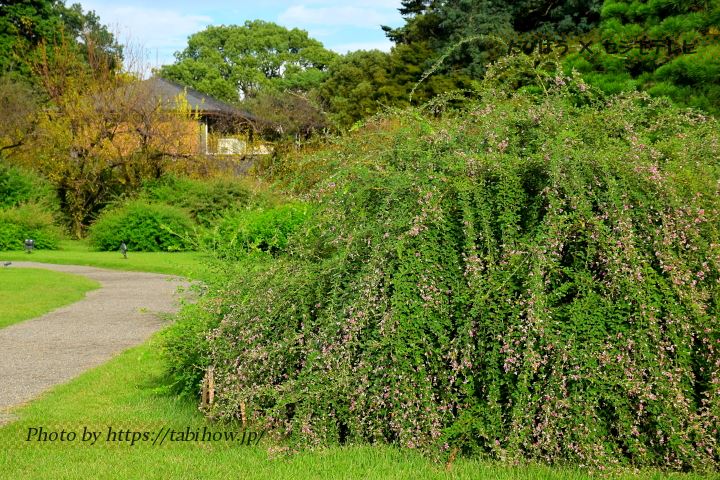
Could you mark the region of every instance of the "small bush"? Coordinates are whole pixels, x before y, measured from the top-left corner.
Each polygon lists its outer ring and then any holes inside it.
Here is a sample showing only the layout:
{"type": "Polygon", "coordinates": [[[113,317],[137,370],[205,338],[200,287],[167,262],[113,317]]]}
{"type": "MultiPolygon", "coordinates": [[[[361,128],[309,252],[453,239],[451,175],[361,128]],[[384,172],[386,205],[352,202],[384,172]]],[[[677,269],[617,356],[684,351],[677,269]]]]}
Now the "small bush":
{"type": "Polygon", "coordinates": [[[24,203],[39,203],[48,208],[54,201],[52,190],[48,184],[34,174],[28,173],[14,167],[0,166],[0,208],[5,208],[14,207],[24,203]]]}
{"type": "Polygon", "coordinates": [[[167,205],[153,204],[138,200],[117,208],[106,210],[91,227],[89,232],[90,242],[96,249],[109,251],[117,250],[124,241],[130,251],[181,251],[190,249],[190,245],[187,239],[187,235],[193,228],[193,222],[189,215],[182,209],[167,205]]]}
{"type": "Polygon", "coordinates": [[[147,185],[143,196],[152,202],[160,202],[181,207],[187,210],[195,221],[204,226],[209,226],[224,212],[228,210],[246,206],[252,199],[252,193],[246,185],[234,179],[216,179],[203,181],[169,176],[147,185]]]}
{"type": "Polygon", "coordinates": [[[306,205],[297,203],[292,203],[273,207],[226,213],[212,230],[208,230],[203,239],[204,246],[214,252],[219,258],[237,258],[253,251],[261,251],[275,255],[287,249],[289,237],[308,219],[310,207],[306,205]]]}
{"type": "Polygon", "coordinates": [[[15,207],[0,210],[0,250],[24,250],[24,240],[30,238],[34,240],[36,249],[56,249],[61,236],[60,229],[53,225],[52,215],[43,207],[37,204],[26,204],[15,207]]]}
{"type": "Polygon", "coordinates": [[[216,316],[210,314],[203,308],[201,304],[188,305],[177,315],[175,323],[162,332],[163,354],[166,360],[167,374],[171,380],[171,389],[182,396],[193,397],[197,395],[203,375],[209,364],[208,345],[205,335],[207,331],[217,326],[216,316]]]}

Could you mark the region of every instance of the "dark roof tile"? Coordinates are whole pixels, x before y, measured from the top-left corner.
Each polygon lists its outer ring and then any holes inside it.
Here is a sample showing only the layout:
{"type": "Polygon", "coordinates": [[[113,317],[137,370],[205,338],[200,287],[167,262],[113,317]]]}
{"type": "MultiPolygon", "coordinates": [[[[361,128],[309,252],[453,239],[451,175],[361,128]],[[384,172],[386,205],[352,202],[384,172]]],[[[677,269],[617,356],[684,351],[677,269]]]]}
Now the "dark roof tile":
{"type": "Polygon", "coordinates": [[[160,77],[152,77],[146,81],[150,86],[154,93],[164,101],[169,103],[174,102],[178,95],[185,93],[189,105],[193,110],[197,110],[200,114],[211,115],[216,114],[238,116],[243,117],[252,121],[258,120],[255,116],[249,113],[194,89],[193,88],[184,86],[160,77]]]}

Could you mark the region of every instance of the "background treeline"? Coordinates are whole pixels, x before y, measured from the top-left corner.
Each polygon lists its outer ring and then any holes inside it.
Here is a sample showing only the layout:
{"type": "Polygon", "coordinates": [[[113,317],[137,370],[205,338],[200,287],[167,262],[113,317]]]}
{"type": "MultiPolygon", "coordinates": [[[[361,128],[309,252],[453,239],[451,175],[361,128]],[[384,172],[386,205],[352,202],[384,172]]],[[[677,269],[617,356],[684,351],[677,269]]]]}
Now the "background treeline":
{"type": "MultiPolygon", "coordinates": [[[[565,57],[566,74],[574,67],[583,73],[587,81],[608,93],[641,89],[672,98],[675,102],[717,113],[720,103],[720,6],[718,1],[694,0],[675,2],[666,0],[630,1],[606,0],[525,0],[517,3],[488,0],[402,0],[400,10],[406,23],[398,28],[382,27],[395,45],[390,52],[359,51],[338,55],[304,32],[255,19],[242,25],[212,26],[189,37],[187,47],[176,54],[176,63],[162,67],[158,74],[228,102],[237,103],[266,121],[258,125],[267,138],[305,138],[324,129],[344,129],[384,108],[408,106],[411,100],[419,104],[448,89],[470,90],[483,76],[487,65],[513,49],[540,49],[542,45],[532,43],[534,38],[562,42],[576,51],[592,38],[591,51],[565,57]],[[638,43],[628,49],[623,47],[642,40],[650,41],[641,49],[638,43]]],[[[0,17],[0,72],[39,86],[32,64],[52,53],[36,47],[64,43],[70,45],[90,64],[97,60],[88,57],[102,53],[112,62],[122,62],[123,48],[93,12],[84,12],[79,5],[67,6],[61,1],[15,1],[2,6],[0,17]]]]}
{"type": "Polygon", "coordinates": [[[566,43],[573,53],[592,40],[592,48],[581,55],[570,55],[565,59],[566,73],[573,67],[586,74],[586,80],[608,93],[644,89],[655,95],[667,95],[678,103],[717,113],[720,105],[720,2],[699,0],[679,2],[663,0],[638,1],[596,0],[503,2],[492,0],[404,0],[400,9],[406,24],[399,28],[382,27],[395,45],[390,52],[359,51],[337,56],[301,31],[261,21],[248,22],[240,26],[211,27],[190,37],[187,48],[177,54],[177,63],[162,68],[159,74],[231,102],[241,102],[257,115],[275,120],[275,130],[302,136],[326,126],[342,129],[386,107],[406,107],[411,100],[420,103],[451,89],[467,90],[483,77],[487,65],[513,49],[541,49],[532,39],[566,43]],[[302,107],[306,125],[287,114],[302,107]],[[638,43],[626,52],[626,46],[642,40],[651,42],[641,49],[638,43]],[[423,73],[433,69],[433,74],[424,79],[423,73]]]}
{"type": "MultiPolygon", "coordinates": [[[[639,90],[715,114],[720,106],[720,47],[716,40],[720,23],[720,1],[639,1],[598,0],[501,2],[492,0],[403,0],[400,11],[406,23],[398,28],[381,27],[395,44],[391,51],[358,51],[339,56],[302,31],[258,20],[238,25],[210,27],[189,37],[187,47],[176,54],[176,61],[155,73],[236,105],[254,114],[258,136],[277,143],[274,157],[257,168],[275,173],[287,148],[315,139],[320,146],[328,132],[343,132],[381,110],[419,105],[452,91],[455,99],[445,105],[458,106],[475,96],[489,65],[512,51],[539,51],[538,38],[570,47],[570,53],[559,60],[566,75],[574,68],[582,74],[587,85],[607,94],[639,90]],[[589,41],[590,51],[571,53],[589,41]]],[[[0,159],[40,175],[55,194],[54,218],[73,236],[81,239],[106,206],[138,195],[144,185],[167,174],[204,176],[213,168],[183,151],[182,139],[187,135],[192,113],[180,98],[171,110],[150,101],[130,67],[136,60],[114,37],[95,14],[58,0],[28,0],[2,3],[0,13],[0,159]]],[[[506,87],[519,88],[528,82],[523,78],[505,78],[506,87]]],[[[550,54],[539,54],[536,61],[553,60],[550,54]]]]}

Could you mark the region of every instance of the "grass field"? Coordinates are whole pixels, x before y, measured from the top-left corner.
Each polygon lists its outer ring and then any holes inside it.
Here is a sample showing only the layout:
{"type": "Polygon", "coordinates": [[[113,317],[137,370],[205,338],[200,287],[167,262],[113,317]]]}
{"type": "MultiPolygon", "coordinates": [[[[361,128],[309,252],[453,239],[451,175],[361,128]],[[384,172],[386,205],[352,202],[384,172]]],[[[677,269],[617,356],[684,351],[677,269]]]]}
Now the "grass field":
{"type": "MultiPolygon", "coordinates": [[[[461,459],[456,461],[449,471],[415,452],[380,446],[339,447],[280,456],[269,453],[270,442],[263,440],[255,447],[226,442],[168,441],[152,446],[153,436],[147,441],[107,441],[108,428],[155,434],[162,428],[182,431],[189,427],[191,431],[205,427],[214,432],[238,431],[241,427],[214,425],[207,422],[192,403],[163,392],[162,365],[156,338],[146,344],[127,351],[106,364],[84,374],[67,384],[58,387],[16,412],[19,420],[0,428],[0,462],[3,478],[24,479],[47,478],[66,479],[85,478],[91,470],[93,478],[123,478],[294,479],[326,478],[331,479],[449,479],[583,479],[592,477],[578,470],[535,466],[512,467],[461,459]],[[45,433],[75,432],[77,436],[74,441],[39,441],[37,431],[41,426],[45,433]],[[95,444],[81,439],[84,430],[101,432],[95,444]]],[[[661,473],[649,472],[641,477],[662,478],[661,473]]],[[[630,474],[621,477],[638,478],[630,474]]]]}
{"type": "Polygon", "coordinates": [[[11,266],[7,268],[0,268],[0,328],[25,320],[39,316],[62,306],[81,300],[87,292],[100,286],[98,282],[84,277],[65,273],[39,269],[17,268],[11,266]]]}
{"type": "Polygon", "coordinates": [[[202,279],[206,270],[201,255],[195,252],[129,252],[126,260],[119,252],[104,252],[94,251],[83,241],[66,240],[62,241],[58,250],[37,250],[30,254],[20,251],[0,251],[0,261],[12,260],[19,261],[31,261],[60,264],[82,265],[133,271],[139,271],[172,274],[193,278],[202,279]]]}

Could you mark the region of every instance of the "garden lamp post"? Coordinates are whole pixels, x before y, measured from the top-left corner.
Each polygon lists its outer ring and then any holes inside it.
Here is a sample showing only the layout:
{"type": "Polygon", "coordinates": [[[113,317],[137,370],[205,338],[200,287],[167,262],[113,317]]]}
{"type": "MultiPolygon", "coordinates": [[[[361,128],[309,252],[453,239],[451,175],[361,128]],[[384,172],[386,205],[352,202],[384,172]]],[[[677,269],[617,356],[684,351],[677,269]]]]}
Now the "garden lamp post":
{"type": "Polygon", "coordinates": [[[120,251],[125,259],[127,259],[127,251],[128,249],[126,244],[124,243],[126,242],[122,242],[120,246],[120,251]]]}
{"type": "Polygon", "coordinates": [[[25,249],[28,254],[32,253],[33,250],[35,246],[35,241],[32,239],[26,239],[24,243],[25,249]]]}

